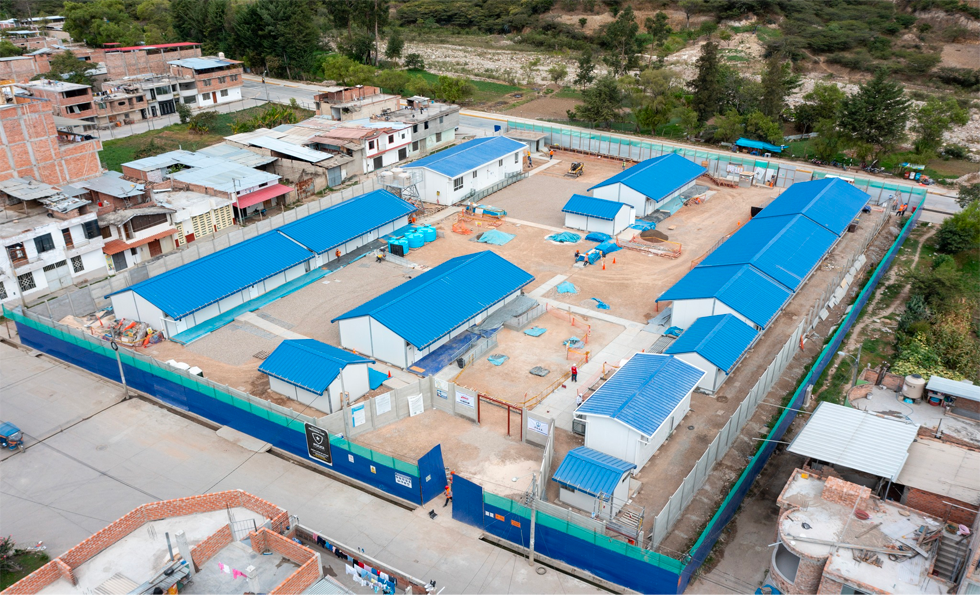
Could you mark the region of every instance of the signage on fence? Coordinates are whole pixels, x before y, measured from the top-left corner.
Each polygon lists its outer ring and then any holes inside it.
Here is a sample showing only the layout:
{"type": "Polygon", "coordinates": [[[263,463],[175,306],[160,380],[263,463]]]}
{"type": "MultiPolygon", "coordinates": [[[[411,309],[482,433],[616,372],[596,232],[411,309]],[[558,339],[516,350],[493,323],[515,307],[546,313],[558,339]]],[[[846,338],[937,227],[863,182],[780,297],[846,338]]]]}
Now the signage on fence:
{"type": "Polygon", "coordinates": [[[308,451],[310,458],[317,460],[332,466],[332,458],[328,431],[306,422],[305,426],[308,451]]]}
{"type": "Polygon", "coordinates": [[[363,426],[366,423],[365,406],[364,404],[360,404],[352,407],[352,423],[353,427],[363,426]]]}
{"type": "Polygon", "coordinates": [[[418,415],[423,413],[423,399],[422,394],[412,396],[408,397],[409,411],[410,417],[418,415]]]}
{"type": "Polygon", "coordinates": [[[391,410],[391,400],[390,393],[385,393],[376,397],[375,396],[376,414],[379,416],[383,415],[391,410]]]}
{"type": "Polygon", "coordinates": [[[457,386],[456,389],[456,402],[470,408],[476,408],[476,395],[470,391],[468,391],[457,386]]]}
{"type": "Polygon", "coordinates": [[[726,167],[727,172],[729,173],[740,174],[743,170],[743,165],[728,164],[726,167]]]}
{"type": "Polygon", "coordinates": [[[435,387],[436,393],[438,397],[443,399],[448,400],[449,385],[447,381],[439,379],[434,379],[435,383],[435,387]]]}
{"type": "Polygon", "coordinates": [[[396,472],[395,471],[394,477],[396,483],[404,486],[408,488],[412,488],[412,480],[411,476],[406,475],[396,472]]]}
{"type": "Polygon", "coordinates": [[[549,424],[538,420],[533,419],[528,416],[527,424],[528,430],[536,432],[541,434],[545,436],[549,436],[549,424]]]}

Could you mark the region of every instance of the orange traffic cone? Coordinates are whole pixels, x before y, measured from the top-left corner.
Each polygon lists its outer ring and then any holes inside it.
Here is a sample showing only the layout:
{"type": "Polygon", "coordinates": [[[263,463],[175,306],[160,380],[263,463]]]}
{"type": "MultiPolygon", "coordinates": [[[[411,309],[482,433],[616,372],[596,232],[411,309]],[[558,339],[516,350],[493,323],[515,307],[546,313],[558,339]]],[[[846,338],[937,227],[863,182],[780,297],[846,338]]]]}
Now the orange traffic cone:
{"type": "Polygon", "coordinates": [[[605,270],[606,268],[605,260],[603,258],[602,265],[602,270],[605,270]]]}
{"type": "Polygon", "coordinates": [[[390,370],[389,368],[387,375],[387,376],[389,379],[393,376],[392,375],[390,371],[390,370]]]}
{"type": "Polygon", "coordinates": [[[613,260],[613,264],[616,264],[616,259],[614,256],[613,260]]]}

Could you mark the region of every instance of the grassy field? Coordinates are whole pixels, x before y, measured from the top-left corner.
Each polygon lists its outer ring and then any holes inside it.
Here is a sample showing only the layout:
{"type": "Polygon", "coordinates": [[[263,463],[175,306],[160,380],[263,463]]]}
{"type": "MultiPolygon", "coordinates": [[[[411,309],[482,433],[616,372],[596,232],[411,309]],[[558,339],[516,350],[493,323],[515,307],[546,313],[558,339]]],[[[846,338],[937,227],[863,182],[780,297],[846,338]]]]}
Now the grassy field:
{"type": "MultiPolygon", "coordinates": [[[[120,139],[105,141],[100,156],[102,165],[110,170],[121,171],[121,164],[142,157],[146,157],[181,148],[192,151],[221,142],[225,136],[233,135],[232,126],[239,119],[245,120],[263,112],[264,107],[255,107],[231,113],[218,115],[216,125],[206,134],[201,134],[188,130],[187,125],[177,124],[120,139]]],[[[313,116],[314,112],[296,108],[297,117],[304,119],[313,116]]]]}
{"type": "MultiPolygon", "coordinates": [[[[525,91],[520,87],[500,83],[474,80],[470,79],[469,81],[476,88],[476,92],[470,100],[481,103],[499,101],[505,96],[510,94],[525,91]]],[[[421,75],[431,86],[438,82],[439,75],[425,71],[415,70],[409,70],[408,73],[412,75],[421,75]]]]}
{"type": "Polygon", "coordinates": [[[26,552],[14,554],[13,558],[21,566],[21,570],[13,572],[5,572],[0,575],[0,590],[4,590],[16,582],[30,574],[45,564],[50,560],[49,556],[43,552],[26,552]]]}

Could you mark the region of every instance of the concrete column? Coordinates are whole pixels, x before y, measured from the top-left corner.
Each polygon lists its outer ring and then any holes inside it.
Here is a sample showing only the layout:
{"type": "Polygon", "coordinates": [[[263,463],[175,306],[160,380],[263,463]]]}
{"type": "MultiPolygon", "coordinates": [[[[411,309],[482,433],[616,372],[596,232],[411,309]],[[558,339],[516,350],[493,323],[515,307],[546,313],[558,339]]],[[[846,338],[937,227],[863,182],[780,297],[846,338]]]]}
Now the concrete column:
{"type": "Polygon", "coordinates": [[[179,552],[181,556],[187,563],[190,575],[192,578],[197,571],[191,555],[191,551],[184,531],[180,530],[173,535],[179,552]]]}
{"type": "Polygon", "coordinates": [[[253,593],[260,593],[259,583],[257,575],[257,570],[254,566],[250,565],[246,568],[245,573],[247,578],[247,582],[249,586],[249,590],[253,593]]]}

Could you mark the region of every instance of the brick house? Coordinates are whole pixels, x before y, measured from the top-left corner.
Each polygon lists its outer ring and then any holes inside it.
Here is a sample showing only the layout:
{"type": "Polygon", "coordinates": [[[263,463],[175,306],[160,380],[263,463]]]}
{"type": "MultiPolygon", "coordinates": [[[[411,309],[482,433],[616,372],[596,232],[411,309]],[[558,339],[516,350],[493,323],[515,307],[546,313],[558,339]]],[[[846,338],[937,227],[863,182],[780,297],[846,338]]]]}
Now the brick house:
{"type": "Polygon", "coordinates": [[[92,122],[96,122],[96,111],[93,102],[93,91],[91,86],[60,81],[42,79],[17,85],[22,89],[26,90],[33,96],[42,98],[50,101],[53,108],[53,114],[65,118],[86,120],[92,122]]]}
{"type": "Polygon", "coordinates": [[[169,74],[178,77],[183,81],[179,84],[180,101],[192,109],[204,109],[242,99],[243,71],[240,61],[225,59],[222,54],[217,57],[196,57],[169,61],[169,74]]]}

